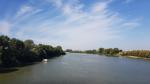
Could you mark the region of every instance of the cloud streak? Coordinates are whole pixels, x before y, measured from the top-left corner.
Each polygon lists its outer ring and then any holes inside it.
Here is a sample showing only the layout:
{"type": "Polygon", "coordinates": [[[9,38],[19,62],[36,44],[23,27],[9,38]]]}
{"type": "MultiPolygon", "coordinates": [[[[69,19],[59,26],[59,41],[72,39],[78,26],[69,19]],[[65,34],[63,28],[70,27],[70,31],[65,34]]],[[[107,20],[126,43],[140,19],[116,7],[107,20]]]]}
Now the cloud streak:
{"type": "Polygon", "coordinates": [[[24,6],[23,5],[17,13],[16,16],[18,17],[23,15],[27,13],[32,11],[34,9],[32,7],[25,5],[24,6]]]}
{"type": "MultiPolygon", "coordinates": [[[[123,18],[116,12],[109,9],[109,4],[111,4],[112,0],[105,1],[92,3],[90,7],[89,7],[85,4],[82,3],[78,0],[45,0],[45,4],[49,4],[49,7],[52,7],[51,10],[43,11],[42,13],[38,13],[42,11],[35,12],[38,10],[40,10],[43,8],[35,8],[27,6],[23,6],[16,14],[18,14],[15,16],[22,16],[21,18],[17,18],[17,20],[14,25],[15,29],[19,28],[20,27],[13,35],[18,38],[25,39],[30,38],[34,40],[38,43],[43,43],[57,45],[57,44],[62,45],[65,49],[69,48],[76,49],[83,49],[81,50],[88,49],[97,48],[103,45],[103,46],[107,45],[106,42],[117,40],[121,38],[121,34],[120,33],[124,31],[126,27],[128,27],[135,28],[139,23],[135,21],[129,20],[127,20],[123,18]],[[23,24],[20,23],[22,22],[23,24]]],[[[10,26],[7,24],[1,24],[3,25],[0,30],[2,32],[8,32],[10,26]]]]}

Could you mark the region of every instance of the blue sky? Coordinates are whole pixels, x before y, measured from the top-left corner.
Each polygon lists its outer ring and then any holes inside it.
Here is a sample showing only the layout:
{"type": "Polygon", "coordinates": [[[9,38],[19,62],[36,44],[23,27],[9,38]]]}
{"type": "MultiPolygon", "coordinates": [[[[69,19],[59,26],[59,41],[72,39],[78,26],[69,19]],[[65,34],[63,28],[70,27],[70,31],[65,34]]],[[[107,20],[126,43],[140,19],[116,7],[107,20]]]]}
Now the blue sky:
{"type": "Polygon", "coordinates": [[[23,40],[28,39],[33,39],[37,43],[41,43],[55,45],[53,46],[60,45],[65,49],[69,48],[74,49],[78,49],[82,50],[89,49],[95,49],[101,47],[107,48],[112,47],[112,48],[116,47],[121,48],[126,50],[131,49],[150,49],[150,37],[149,39],[150,33],[150,18],[149,20],[150,13],[149,8],[150,10],[150,0],[0,0],[0,34],[8,35],[8,36],[21,39],[23,40]]]}

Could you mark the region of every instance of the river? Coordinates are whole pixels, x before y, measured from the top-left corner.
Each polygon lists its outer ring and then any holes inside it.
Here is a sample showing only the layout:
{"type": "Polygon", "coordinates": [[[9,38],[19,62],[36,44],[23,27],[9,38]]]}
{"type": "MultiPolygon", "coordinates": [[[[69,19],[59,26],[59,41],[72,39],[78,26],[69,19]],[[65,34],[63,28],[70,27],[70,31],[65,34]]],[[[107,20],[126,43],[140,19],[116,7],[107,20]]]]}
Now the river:
{"type": "Polygon", "coordinates": [[[0,73],[0,84],[150,84],[150,61],[147,61],[139,59],[132,59],[121,57],[110,57],[97,55],[87,54],[81,54],[69,53],[63,56],[51,59],[49,59],[47,63],[42,62],[32,65],[20,68],[18,70],[7,73],[0,73]]]}

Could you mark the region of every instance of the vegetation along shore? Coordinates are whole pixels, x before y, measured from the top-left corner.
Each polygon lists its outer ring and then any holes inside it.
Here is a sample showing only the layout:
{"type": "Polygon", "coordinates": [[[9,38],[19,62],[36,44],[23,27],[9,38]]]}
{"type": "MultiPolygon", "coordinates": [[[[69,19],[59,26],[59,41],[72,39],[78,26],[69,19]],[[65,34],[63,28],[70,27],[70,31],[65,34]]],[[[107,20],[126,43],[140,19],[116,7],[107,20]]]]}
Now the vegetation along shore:
{"type": "Polygon", "coordinates": [[[0,65],[1,69],[3,67],[10,67],[23,66],[29,64],[33,64],[31,63],[42,61],[44,59],[48,59],[54,57],[60,56],[65,54],[65,52],[63,51],[61,46],[54,47],[50,45],[38,44],[36,44],[32,41],[34,40],[27,40],[23,41],[15,38],[10,38],[7,36],[1,35],[0,38],[0,65]]]}
{"type": "Polygon", "coordinates": [[[66,52],[77,53],[84,53],[93,54],[97,54],[109,56],[122,56],[132,58],[139,58],[146,59],[150,59],[150,50],[138,50],[124,51],[120,49],[116,48],[106,48],[108,49],[102,48],[98,48],[100,49],[88,50],[83,51],[77,50],[66,49],[66,52]]]}

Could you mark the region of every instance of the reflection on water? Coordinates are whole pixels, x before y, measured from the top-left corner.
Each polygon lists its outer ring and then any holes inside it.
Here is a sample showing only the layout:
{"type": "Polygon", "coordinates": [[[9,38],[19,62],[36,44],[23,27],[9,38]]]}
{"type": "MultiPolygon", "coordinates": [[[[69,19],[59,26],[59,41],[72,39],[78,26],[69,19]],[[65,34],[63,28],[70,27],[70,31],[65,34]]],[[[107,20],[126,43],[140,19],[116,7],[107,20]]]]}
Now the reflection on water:
{"type": "Polygon", "coordinates": [[[149,84],[150,80],[149,81],[150,75],[150,62],[148,62],[141,60],[137,60],[124,58],[110,57],[96,55],[82,54],[67,54],[67,55],[60,57],[58,57],[53,59],[49,59],[47,63],[44,62],[38,63],[34,65],[20,68],[20,69],[14,72],[1,74],[0,72],[0,84],[48,84],[149,84]]]}
{"type": "Polygon", "coordinates": [[[19,70],[15,68],[0,68],[0,74],[4,73],[8,73],[13,72],[19,70]]]}

